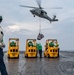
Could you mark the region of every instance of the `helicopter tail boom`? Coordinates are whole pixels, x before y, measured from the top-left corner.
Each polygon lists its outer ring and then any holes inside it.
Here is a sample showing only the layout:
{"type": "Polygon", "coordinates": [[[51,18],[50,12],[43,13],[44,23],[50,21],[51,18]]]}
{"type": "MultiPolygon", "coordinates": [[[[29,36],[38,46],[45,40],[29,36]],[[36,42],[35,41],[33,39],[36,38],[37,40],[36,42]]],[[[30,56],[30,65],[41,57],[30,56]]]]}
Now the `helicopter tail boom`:
{"type": "Polygon", "coordinates": [[[50,23],[53,22],[58,21],[58,18],[57,20],[55,14],[54,17],[51,19],[49,16],[48,19],[50,22],[50,23]]]}

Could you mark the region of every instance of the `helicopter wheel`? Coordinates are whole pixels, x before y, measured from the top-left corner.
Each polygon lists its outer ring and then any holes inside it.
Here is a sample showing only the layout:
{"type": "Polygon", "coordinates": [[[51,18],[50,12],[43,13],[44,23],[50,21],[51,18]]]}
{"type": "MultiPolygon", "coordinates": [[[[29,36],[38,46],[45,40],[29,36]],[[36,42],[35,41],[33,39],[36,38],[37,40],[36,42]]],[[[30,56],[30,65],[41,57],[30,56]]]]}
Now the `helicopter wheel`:
{"type": "Polygon", "coordinates": [[[34,16],[35,18],[35,15],[34,16]]]}

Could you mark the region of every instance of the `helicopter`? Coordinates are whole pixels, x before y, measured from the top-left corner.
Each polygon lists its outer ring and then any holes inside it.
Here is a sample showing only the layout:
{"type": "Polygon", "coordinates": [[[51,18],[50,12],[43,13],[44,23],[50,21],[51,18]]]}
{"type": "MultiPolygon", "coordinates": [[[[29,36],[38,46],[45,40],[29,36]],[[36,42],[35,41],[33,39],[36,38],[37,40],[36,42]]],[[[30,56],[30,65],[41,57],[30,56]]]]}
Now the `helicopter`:
{"type": "MultiPolygon", "coordinates": [[[[50,18],[47,14],[47,12],[42,9],[45,9],[41,7],[41,2],[40,1],[42,0],[36,0],[38,5],[38,7],[27,6],[21,5],[19,6],[22,7],[33,8],[33,9],[29,11],[33,14],[34,18],[36,16],[43,18],[44,18],[50,21],[50,23],[56,21],[58,21],[58,19],[56,19],[56,15],[53,16],[53,18],[50,18]]],[[[61,7],[57,8],[58,9],[61,7]]]]}

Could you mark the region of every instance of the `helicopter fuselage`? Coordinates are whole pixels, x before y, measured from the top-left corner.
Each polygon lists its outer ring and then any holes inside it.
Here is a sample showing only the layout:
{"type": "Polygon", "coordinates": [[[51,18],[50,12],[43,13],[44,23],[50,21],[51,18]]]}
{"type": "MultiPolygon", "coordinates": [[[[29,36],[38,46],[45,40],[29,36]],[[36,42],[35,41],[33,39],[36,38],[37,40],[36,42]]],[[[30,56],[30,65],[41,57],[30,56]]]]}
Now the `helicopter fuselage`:
{"type": "Polygon", "coordinates": [[[57,20],[55,14],[52,20],[47,14],[47,12],[42,9],[38,8],[36,8],[29,11],[34,15],[34,18],[36,16],[47,19],[48,20],[51,22],[52,21],[58,21],[58,18],[57,20]]]}
{"type": "Polygon", "coordinates": [[[44,10],[37,8],[29,11],[32,13],[35,17],[35,15],[40,17],[43,18],[47,18],[47,12],[44,11],[44,10]]]}

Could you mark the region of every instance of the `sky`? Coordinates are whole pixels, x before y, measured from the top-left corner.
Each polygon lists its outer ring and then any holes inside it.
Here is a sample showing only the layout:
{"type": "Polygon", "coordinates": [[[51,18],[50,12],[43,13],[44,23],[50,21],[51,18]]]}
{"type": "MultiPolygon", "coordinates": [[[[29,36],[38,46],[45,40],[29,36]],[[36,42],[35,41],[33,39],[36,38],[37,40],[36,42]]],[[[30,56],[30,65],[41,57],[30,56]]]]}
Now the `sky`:
{"type": "MultiPolygon", "coordinates": [[[[31,8],[25,8],[18,6],[20,5],[33,6],[38,7],[36,0],[0,0],[0,15],[3,16],[3,20],[1,24],[0,25],[3,29],[4,33],[4,41],[6,45],[5,49],[3,50],[8,50],[8,42],[9,38],[19,38],[20,42],[20,51],[24,50],[25,52],[26,40],[29,39],[37,39],[37,34],[38,36],[39,30],[40,21],[39,23],[39,17],[33,17],[33,16],[30,12],[31,8]]],[[[41,18],[41,31],[43,35],[44,33],[44,37],[43,39],[39,41],[37,40],[37,42],[42,44],[43,48],[44,51],[44,46],[47,39],[57,39],[59,43],[60,50],[66,51],[70,51],[74,50],[74,24],[73,26],[74,22],[74,0],[41,0],[41,5],[47,13],[48,16],[52,18],[53,18],[53,15],[56,15],[59,21],[58,22],[54,22],[50,24],[50,22],[48,20],[41,18]],[[52,7],[61,7],[64,9],[48,9],[52,7]]]]}

